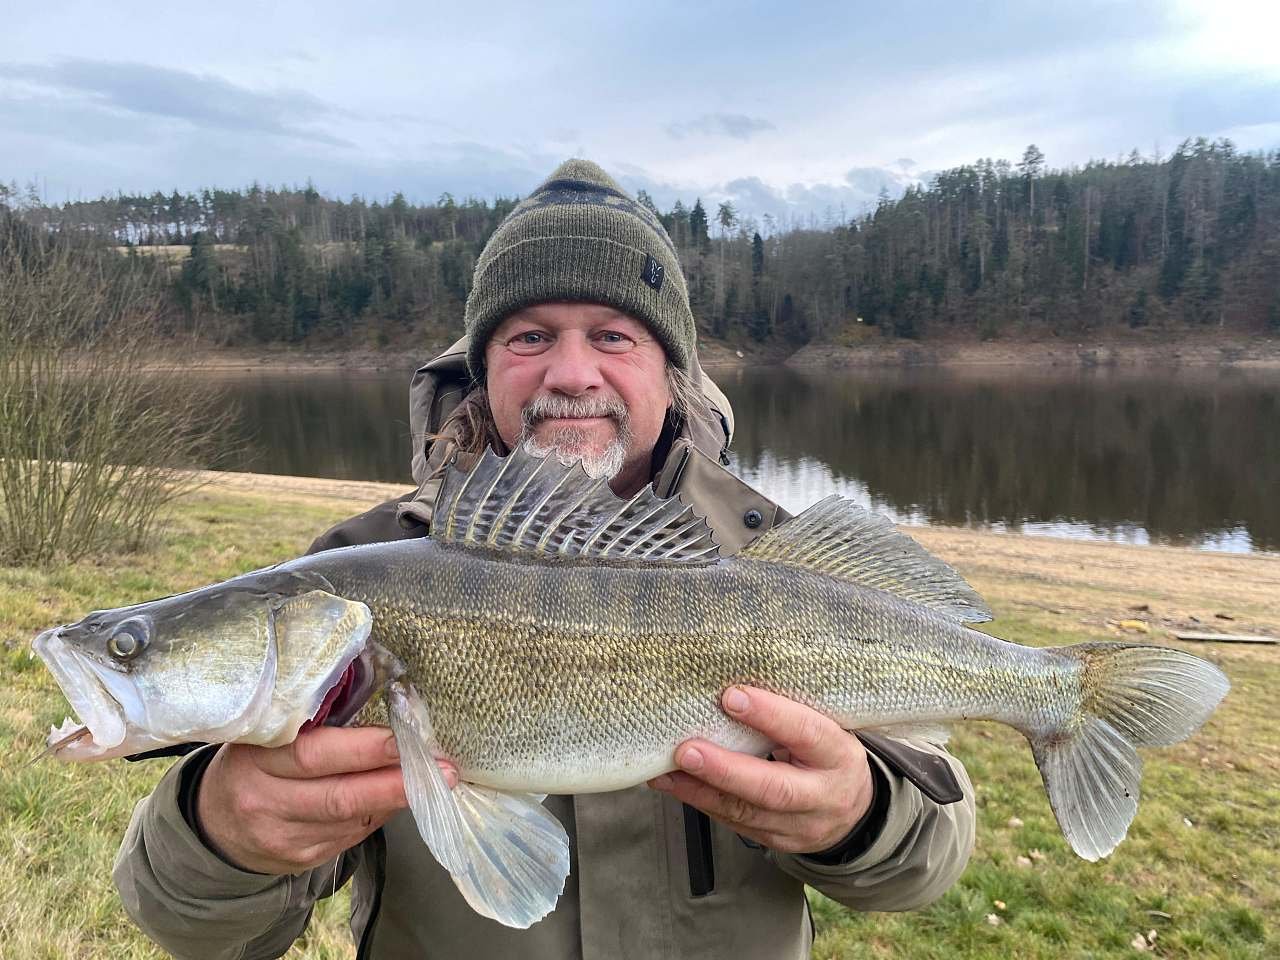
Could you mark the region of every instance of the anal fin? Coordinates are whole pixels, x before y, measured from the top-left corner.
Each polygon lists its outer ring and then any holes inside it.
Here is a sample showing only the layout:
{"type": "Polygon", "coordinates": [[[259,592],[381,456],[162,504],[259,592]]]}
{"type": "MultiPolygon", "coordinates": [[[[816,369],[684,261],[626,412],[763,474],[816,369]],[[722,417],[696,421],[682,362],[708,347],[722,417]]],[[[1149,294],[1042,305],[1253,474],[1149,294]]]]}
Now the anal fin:
{"type": "Polygon", "coordinates": [[[527,928],[554,909],[570,870],[569,838],[560,822],[541,805],[541,795],[508,793],[463,783],[451,790],[440,771],[433,752],[436,742],[426,707],[412,687],[398,680],[387,686],[388,712],[400,753],[406,791],[417,826],[433,855],[448,871],[469,905],[482,915],[514,928],[527,928]]]}

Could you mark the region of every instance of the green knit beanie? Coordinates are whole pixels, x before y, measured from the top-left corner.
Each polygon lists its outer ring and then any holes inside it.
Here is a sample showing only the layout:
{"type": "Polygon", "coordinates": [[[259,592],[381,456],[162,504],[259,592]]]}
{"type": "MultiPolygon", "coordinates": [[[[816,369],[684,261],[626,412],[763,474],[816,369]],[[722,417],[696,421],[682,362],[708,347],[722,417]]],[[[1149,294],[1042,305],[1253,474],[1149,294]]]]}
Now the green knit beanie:
{"type": "Polygon", "coordinates": [[[469,338],[468,369],[478,380],[483,373],[485,348],[495,328],[510,314],[531,305],[553,301],[592,302],[609,305],[644,322],[664,347],[671,364],[690,372],[696,347],[696,334],[685,282],[673,244],[654,213],[630,197],[595,163],[573,158],[557,168],[547,180],[512,210],[488,241],[478,261],[465,311],[465,330],[469,338]]]}

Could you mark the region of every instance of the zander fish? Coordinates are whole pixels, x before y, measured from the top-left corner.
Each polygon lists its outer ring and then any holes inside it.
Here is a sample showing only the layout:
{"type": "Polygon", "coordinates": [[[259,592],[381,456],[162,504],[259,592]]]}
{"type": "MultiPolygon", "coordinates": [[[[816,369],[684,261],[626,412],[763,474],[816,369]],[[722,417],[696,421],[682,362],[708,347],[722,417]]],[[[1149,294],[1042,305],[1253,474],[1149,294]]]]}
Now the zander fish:
{"type": "Polygon", "coordinates": [[[181,595],[105,612],[44,632],[33,643],[79,716],[50,733],[50,747],[65,760],[103,759],[190,741],[285,744],[307,723],[348,722],[379,693],[396,737],[410,806],[425,842],[476,911],[510,926],[527,927],[553,910],[570,867],[567,833],[541,803],[544,795],[623,789],[674,769],[674,747],[696,735],[735,749],[763,753],[771,744],[721,711],[718,698],[730,684],[756,685],[812,706],[849,729],[922,730],[957,720],[995,720],[1017,728],[1029,740],[1055,815],[1073,850],[1089,861],[1107,855],[1122,840],[1137,809],[1141,765],[1135,748],[1173,744],[1191,736],[1224,697],[1229,682],[1215,666],[1179,650],[1114,642],[1039,649],[995,639],[968,626],[991,618],[988,609],[961,577],[879,516],[833,496],[773,529],[731,559],[720,559],[706,523],[677,499],[661,500],[648,487],[624,503],[581,469],[518,451],[505,459],[489,451],[468,473],[451,466],[443,482],[430,537],[323,552],[181,595]],[[454,762],[462,782],[450,791],[434,760],[454,762]]]}

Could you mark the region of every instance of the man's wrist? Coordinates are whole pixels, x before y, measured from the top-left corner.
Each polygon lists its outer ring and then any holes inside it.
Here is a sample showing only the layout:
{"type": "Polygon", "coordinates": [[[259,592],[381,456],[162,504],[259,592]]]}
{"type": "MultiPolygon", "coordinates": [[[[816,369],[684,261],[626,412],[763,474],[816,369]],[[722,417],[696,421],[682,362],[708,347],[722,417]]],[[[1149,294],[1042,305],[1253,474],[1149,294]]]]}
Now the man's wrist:
{"type": "Polygon", "coordinates": [[[249,870],[231,860],[209,837],[202,825],[198,812],[198,803],[200,787],[205,774],[220,749],[220,745],[211,744],[188,759],[182,769],[178,786],[178,809],[184,821],[204,848],[230,867],[248,873],[258,873],[258,871],[249,870]]]}
{"type": "Polygon", "coordinates": [[[207,848],[213,849],[202,829],[197,814],[197,800],[201,781],[206,770],[219,749],[216,744],[195,752],[196,753],[184,762],[177,788],[178,808],[185,823],[207,848]]]}
{"type": "Polygon", "coordinates": [[[872,794],[871,802],[863,816],[856,822],[848,834],[836,844],[823,851],[800,854],[804,859],[825,866],[836,866],[849,863],[870,848],[880,834],[887,819],[891,790],[884,773],[876,762],[869,762],[872,794]]]}

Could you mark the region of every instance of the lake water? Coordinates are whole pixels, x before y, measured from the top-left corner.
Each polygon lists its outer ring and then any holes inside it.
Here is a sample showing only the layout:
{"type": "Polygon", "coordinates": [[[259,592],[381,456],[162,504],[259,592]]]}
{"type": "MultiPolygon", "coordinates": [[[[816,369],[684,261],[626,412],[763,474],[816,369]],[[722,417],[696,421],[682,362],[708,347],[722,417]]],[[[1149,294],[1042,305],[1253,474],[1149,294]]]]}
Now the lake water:
{"type": "MultiPolygon", "coordinates": [[[[1142,373],[1090,370],[1020,372],[895,368],[890,370],[799,372],[783,369],[726,371],[716,375],[737,413],[734,470],[792,511],[837,492],[909,524],[936,523],[1137,543],[1175,543],[1227,551],[1280,551],[1280,371],[1181,369],[1142,373]]],[[[240,448],[218,465],[225,469],[408,483],[407,373],[346,374],[313,372],[297,376],[237,376],[226,378],[227,396],[235,401],[240,448]]]]}

